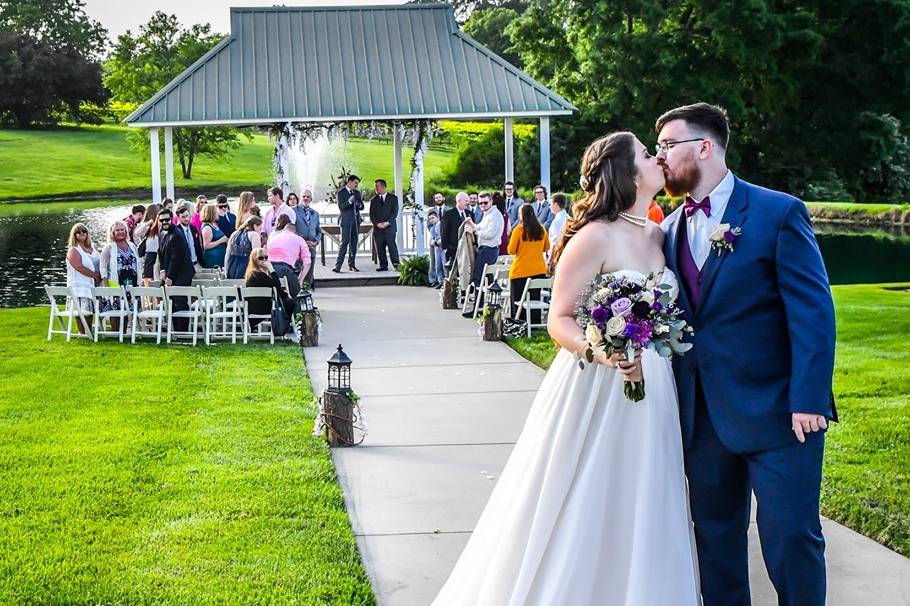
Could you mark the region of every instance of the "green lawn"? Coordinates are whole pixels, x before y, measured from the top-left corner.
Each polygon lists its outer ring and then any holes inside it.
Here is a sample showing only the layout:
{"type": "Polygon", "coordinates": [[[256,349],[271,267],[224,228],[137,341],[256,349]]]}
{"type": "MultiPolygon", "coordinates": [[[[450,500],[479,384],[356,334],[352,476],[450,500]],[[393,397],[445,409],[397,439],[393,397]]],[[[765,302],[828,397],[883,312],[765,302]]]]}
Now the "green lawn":
{"type": "MultiPolygon", "coordinates": [[[[838,342],[834,386],[841,423],[833,424],[828,434],[822,501],[824,514],[906,556],[910,556],[910,348],[906,342],[910,331],[910,292],[888,290],[879,285],[833,286],[838,321],[838,342]]],[[[546,369],[557,351],[546,333],[541,331],[530,338],[509,338],[509,344],[525,357],[546,369]]]]}
{"type": "Polygon", "coordinates": [[[4,359],[0,401],[0,604],[374,604],[374,599],[360,560],[326,445],[311,435],[314,413],[313,396],[297,346],[167,346],[163,345],[45,341],[47,309],[0,310],[0,354],[4,359]]]}
{"type": "MultiPolygon", "coordinates": [[[[130,148],[125,138],[128,127],[103,125],[99,126],[64,127],[48,130],[28,130],[0,129],[0,200],[106,193],[134,192],[142,198],[149,196],[151,181],[149,160],[130,148]]],[[[205,191],[209,188],[227,189],[229,194],[236,194],[243,187],[263,188],[273,181],[272,166],[273,146],[266,135],[255,135],[250,143],[243,138],[241,147],[222,161],[199,156],[194,164],[192,181],[183,179],[178,165],[175,169],[175,186],[179,189],[205,191]]],[[[347,167],[367,179],[383,177],[392,182],[393,153],[391,143],[351,139],[348,144],[352,165],[347,167]]],[[[426,179],[430,180],[439,175],[452,156],[451,152],[434,148],[429,152],[426,162],[426,179]]],[[[411,150],[405,148],[405,180],[408,175],[411,150]]]]}

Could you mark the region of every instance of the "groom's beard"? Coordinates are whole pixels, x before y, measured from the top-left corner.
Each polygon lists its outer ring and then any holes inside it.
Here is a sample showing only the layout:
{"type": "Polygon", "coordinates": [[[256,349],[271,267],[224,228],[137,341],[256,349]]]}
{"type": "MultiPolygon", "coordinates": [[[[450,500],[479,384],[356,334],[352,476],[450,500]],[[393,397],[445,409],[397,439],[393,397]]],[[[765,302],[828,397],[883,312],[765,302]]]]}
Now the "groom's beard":
{"type": "Polygon", "coordinates": [[[675,172],[671,171],[665,166],[664,170],[665,178],[665,192],[672,197],[678,197],[686,195],[695,189],[701,180],[701,172],[699,167],[693,161],[685,166],[681,167],[675,172]]]}

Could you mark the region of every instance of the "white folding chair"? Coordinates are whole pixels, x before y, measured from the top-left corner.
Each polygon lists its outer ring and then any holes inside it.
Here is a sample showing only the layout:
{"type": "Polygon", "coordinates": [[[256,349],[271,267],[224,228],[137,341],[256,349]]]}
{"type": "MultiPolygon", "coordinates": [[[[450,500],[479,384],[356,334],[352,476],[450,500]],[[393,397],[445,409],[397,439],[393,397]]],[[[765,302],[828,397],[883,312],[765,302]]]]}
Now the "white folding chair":
{"type": "Polygon", "coordinates": [[[211,279],[205,278],[201,279],[197,278],[194,278],[191,283],[191,286],[196,287],[212,287],[220,285],[217,280],[213,278],[211,279]]]}
{"type": "Polygon", "coordinates": [[[125,291],[122,287],[92,287],[92,293],[94,313],[94,341],[98,342],[100,336],[116,336],[122,344],[130,313],[125,291]],[[103,312],[101,304],[103,299],[109,299],[117,307],[103,312]],[[105,322],[109,320],[113,322],[116,318],[118,330],[105,330],[105,322]]]}
{"type": "Polygon", "coordinates": [[[497,258],[496,265],[505,265],[506,267],[510,267],[514,259],[514,255],[501,255],[497,258]]]}
{"type": "Polygon", "coordinates": [[[166,316],[165,294],[163,287],[132,287],[131,292],[133,299],[132,327],[131,343],[135,343],[137,337],[156,337],[156,343],[160,344],[166,316]],[[150,330],[144,330],[144,324],[149,324],[150,330]]]}
{"type": "Polygon", "coordinates": [[[242,287],[239,290],[243,306],[243,342],[247,345],[249,338],[268,338],[271,344],[274,344],[274,335],[271,326],[271,316],[272,302],[275,295],[273,288],[267,287],[242,287]],[[270,302],[270,310],[268,314],[251,314],[249,310],[249,298],[268,298],[270,302]],[[253,328],[250,322],[252,320],[264,320],[256,325],[256,334],[252,334],[253,328]],[[265,324],[268,326],[268,334],[263,334],[262,330],[265,324]]]}
{"type": "Polygon", "coordinates": [[[206,287],[202,288],[203,305],[206,310],[205,317],[205,342],[208,346],[213,338],[230,338],[232,343],[236,343],[238,331],[238,321],[242,315],[240,306],[236,304],[238,295],[238,288],[221,286],[219,287],[206,287]],[[220,322],[221,329],[217,330],[220,322]]]}
{"type": "Polygon", "coordinates": [[[488,290],[495,280],[500,270],[507,269],[504,265],[498,264],[486,264],[483,271],[482,278],[479,290],[479,296],[475,297],[473,312],[473,317],[475,319],[480,310],[480,303],[484,298],[488,290]]]}
{"type": "Polygon", "coordinates": [[[245,286],[245,280],[242,278],[238,279],[222,279],[220,282],[220,286],[229,286],[237,288],[245,286]]]}
{"type": "Polygon", "coordinates": [[[531,299],[531,291],[537,289],[547,289],[551,288],[551,278],[539,278],[537,279],[528,279],[521,297],[518,304],[519,309],[524,310],[527,329],[527,336],[531,337],[532,327],[546,327],[546,318],[549,308],[549,303],[543,300],[543,293],[541,292],[538,299],[531,299]],[[532,323],[531,310],[539,310],[541,313],[541,322],[536,324],[532,323]]]}
{"type": "Polygon", "coordinates": [[[90,326],[71,288],[66,286],[52,286],[44,285],[45,290],[50,302],[50,315],[47,339],[51,340],[53,334],[61,334],[66,336],[66,341],[70,341],[73,335],[82,338],[92,338],[90,326]],[[86,330],[86,335],[77,331],[73,332],[73,322],[77,319],[86,330]],[[61,307],[57,299],[63,299],[61,307]],[[59,328],[54,330],[55,321],[59,328]]]}
{"type": "Polygon", "coordinates": [[[187,337],[192,339],[192,345],[196,346],[200,324],[199,320],[203,317],[204,309],[201,300],[201,288],[193,286],[173,286],[164,288],[167,316],[167,343],[172,343],[174,337],[187,337]],[[178,331],[174,329],[174,319],[185,319],[191,323],[191,329],[186,331],[178,331]],[[186,297],[188,302],[188,309],[174,311],[174,299],[179,297],[186,297]]]}

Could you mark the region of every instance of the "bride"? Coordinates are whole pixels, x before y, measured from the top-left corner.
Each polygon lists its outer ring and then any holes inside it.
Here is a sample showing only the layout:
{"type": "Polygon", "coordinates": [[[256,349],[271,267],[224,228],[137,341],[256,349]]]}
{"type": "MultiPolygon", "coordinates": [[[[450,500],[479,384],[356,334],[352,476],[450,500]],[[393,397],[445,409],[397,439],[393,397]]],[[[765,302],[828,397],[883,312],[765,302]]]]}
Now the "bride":
{"type": "Polygon", "coordinates": [[[663,282],[678,288],[675,276],[664,267],[661,228],[645,219],[649,202],[664,187],[664,171],[632,133],[620,132],[600,138],[588,147],[581,162],[584,199],[577,203],[550,265],[555,269],[548,331],[561,348],[537,393],[521,435],[466,548],[433,604],[439,606],[594,606],[694,606],[700,604],[697,567],[685,478],[676,391],[670,361],[646,349],[633,362],[599,353],[594,362],[580,369],[576,355],[585,349],[583,330],[575,323],[574,311],[580,297],[597,275],[611,273],[642,281],[649,272],[663,272],[663,282]],[[623,394],[624,377],[636,378],[646,376],[647,396],[639,403],[630,402],[623,394]]]}

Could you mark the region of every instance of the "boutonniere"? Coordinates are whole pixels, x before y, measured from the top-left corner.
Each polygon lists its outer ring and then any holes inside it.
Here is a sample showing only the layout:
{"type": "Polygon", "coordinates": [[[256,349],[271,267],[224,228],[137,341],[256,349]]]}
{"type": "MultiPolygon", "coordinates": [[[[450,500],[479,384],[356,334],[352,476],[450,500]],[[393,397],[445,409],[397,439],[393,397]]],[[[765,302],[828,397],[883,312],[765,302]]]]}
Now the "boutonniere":
{"type": "Polygon", "coordinates": [[[741,227],[736,227],[731,229],[730,225],[725,223],[718,224],[709,237],[711,249],[716,252],[718,257],[722,256],[726,252],[734,253],[734,243],[742,233],[741,227]]]}

